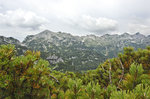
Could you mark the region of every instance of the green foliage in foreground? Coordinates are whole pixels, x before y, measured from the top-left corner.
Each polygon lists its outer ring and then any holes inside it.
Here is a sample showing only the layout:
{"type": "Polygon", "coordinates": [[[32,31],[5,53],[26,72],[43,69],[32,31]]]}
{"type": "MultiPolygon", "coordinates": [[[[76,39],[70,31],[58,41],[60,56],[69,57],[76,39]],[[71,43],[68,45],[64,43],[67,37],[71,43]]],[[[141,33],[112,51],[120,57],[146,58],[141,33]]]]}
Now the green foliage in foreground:
{"type": "Polygon", "coordinates": [[[138,51],[134,51],[134,49],[130,47],[124,49],[124,54],[119,54],[117,58],[110,59],[106,60],[102,65],[101,63],[97,69],[88,71],[84,73],[79,73],[67,72],[63,73],[58,71],[52,71],[47,61],[40,59],[40,52],[33,52],[29,51],[25,52],[23,56],[16,56],[15,46],[11,45],[2,45],[0,48],[0,99],[110,99],[150,99],[150,48],[148,48],[143,50],[139,49],[138,51]]]}

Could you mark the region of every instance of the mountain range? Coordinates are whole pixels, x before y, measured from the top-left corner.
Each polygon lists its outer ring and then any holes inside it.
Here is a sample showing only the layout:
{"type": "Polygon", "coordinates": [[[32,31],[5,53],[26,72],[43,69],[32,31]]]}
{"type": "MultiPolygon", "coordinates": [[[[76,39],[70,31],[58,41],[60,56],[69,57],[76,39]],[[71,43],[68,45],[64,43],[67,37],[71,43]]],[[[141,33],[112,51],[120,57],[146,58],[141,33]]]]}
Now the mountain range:
{"type": "Polygon", "coordinates": [[[56,67],[53,69],[65,71],[67,70],[72,71],[83,71],[87,70],[94,69],[101,63],[107,59],[110,58],[115,57],[117,56],[119,52],[123,52],[123,48],[126,47],[131,46],[135,48],[136,49],[141,48],[145,48],[145,47],[150,45],[150,35],[148,36],[139,33],[139,32],[132,35],[127,33],[121,34],[122,35],[114,34],[115,35],[106,34],[102,36],[89,35],[85,36],[74,36],[68,33],[60,32],[54,32],[47,30],[46,30],[34,35],[29,35],[21,42],[18,40],[12,37],[8,37],[0,36],[0,44],[14,44],[19,55],[23,54],[26,50],[33,50],[40,51],[41,53],[41,57],[48,60],[52,66],[56,67]]]}

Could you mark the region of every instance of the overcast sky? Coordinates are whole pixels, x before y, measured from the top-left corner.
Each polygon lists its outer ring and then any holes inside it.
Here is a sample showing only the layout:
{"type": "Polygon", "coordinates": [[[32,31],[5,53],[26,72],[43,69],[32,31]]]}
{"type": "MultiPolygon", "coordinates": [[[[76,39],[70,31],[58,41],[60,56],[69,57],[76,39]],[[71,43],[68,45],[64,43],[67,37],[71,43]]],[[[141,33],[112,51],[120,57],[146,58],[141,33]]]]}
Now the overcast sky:
{"type": "Polygon", "coordinates": [[[16,38],[20,40],[23,40],[26,36],[27,35],[36,34],[46,29],[56,32],[60,31],[70,33],[74,35],[86,35],[91,34],[102,35],[107,33],[114,34],[121,34],[125,32],[128,32],[132,34],[139,32],[143,34],[148,35],[150,34],[150,0],[0,0],[0,35],[7,36],[11,36],[16,38]]]}

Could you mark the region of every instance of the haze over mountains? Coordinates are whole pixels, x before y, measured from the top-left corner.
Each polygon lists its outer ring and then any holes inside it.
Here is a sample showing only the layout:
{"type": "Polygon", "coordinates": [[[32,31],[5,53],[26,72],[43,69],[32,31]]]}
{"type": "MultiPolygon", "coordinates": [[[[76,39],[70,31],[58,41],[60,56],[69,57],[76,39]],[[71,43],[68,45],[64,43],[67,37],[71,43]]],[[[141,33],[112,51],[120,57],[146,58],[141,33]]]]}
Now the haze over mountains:
{"type": "Polygon", "coordinates": [[[54,69],[61,70],[79,71],[84,70],[95,69],[97,66],[108,58],[116,57],[118,53],[123,51],[123,48],[128,46],[132,46],[136,49],[140,48],[144,48],[149,45],[150,45],[150,36],[146,36],[139,33],[135,33],[134,35],[131,35],[127,33],[120,35],[115,34],[115,35],[106,34],[102,36],[89,35],[85,36],[74,36],[70,34],[66,33],[58,32],[54,32],[47,30],[43,31],[38,34],[34,35],[30,35],[28,36],[21,42],[15,38],[9,37],[0,36],[0,44],[15,44],[17,48],[18,53],[21,54],[28,49],[33,50],[41,51],[41,54],[42,58],[47,59],[50,63],[52,66],[59,65],[54,69]]]}

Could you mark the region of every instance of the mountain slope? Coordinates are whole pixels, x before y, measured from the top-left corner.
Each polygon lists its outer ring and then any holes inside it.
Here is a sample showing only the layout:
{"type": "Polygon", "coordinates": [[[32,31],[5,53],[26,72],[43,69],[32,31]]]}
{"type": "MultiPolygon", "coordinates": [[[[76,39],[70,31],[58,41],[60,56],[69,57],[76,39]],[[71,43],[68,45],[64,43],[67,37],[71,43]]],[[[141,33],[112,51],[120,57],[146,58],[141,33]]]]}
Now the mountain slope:
{"type": "MultiPolygon", "coordinates": [[[[95,51],[94,51],[92,47],[89,47],[84,44],[84,42],[82,42],[82,38],[81,38],[77,36],[73,36],[69,34],[65,33],[56,33],[46,30],[36,35],[27,36],[23,43],[31,49],[36,50],[40,50],[42,54],[42,58],[45,58],[50,57],[54,55],[62,59],[63,61],[63,63],[58,63],[59,65],[60,66],[56,69],[62,69],[74,71],[78,71],[92,69],[96,68],[99,64],[101,62],[104,60],[105,60],[105,56],[102,54],[95,51]]],[[[52,59],[56,61],[58,60],[52,59]]]]}
{"type": "MultiPolygon", "coordinates": [[[[54,32],[47,30],[44,31],[38,34],[34,35],[27,36],[23,42],[23,43],[31,49],[36,50],[40,50],[42,53],[42,57],[46,59],[48,57],[50,57],[54,55],[62,59],[64,63],[59,65],[58,69],[62,69],[76,71],[93,69],[97,67],[101,62],[108,58],[116,57],[118,53],[118,52],[122,52],[123,48],[128,46],[132,46],[136,48],[134,49],[140,48],[144,48],[148,45],[150,45],[149,35],[147,37],[139,33],[132,35],[125,33],[121,35],[111,35],[107,34],[100,37],[94,35],[80,36],[82,37],[76,36],[72,36],[71,34],[58,32],[54,32]]],[[[58,61],[54,59],[53,59],[51,60],[58,61]]]]}
{"type": "Polygon", "coordinates": [[[24,49],[28,49],[41,51],[41,57],[48,60],[52,66],[59,65],[54,69],[61,70],[79,71],[84,70],[95,69],[97,66],[108,58],[116,57],[118,53],[123,51],[123,48],[128,46],[132,46],[136,49],[140,48],[144,48],[149,45],[150,45],[150,36],[146,36],[139,33],[138,33],[131,35],[127,33],[125,33],[121,35],[116,35],[118,34],[112,35],[106,34],[102,36],[89,35],[85,36],[74,36],[70,34],[66,33],[58,32],[54,32],[47,30],[44,31],[39,33],[39,34],[27,36],[22,43],[17,40],[13,38],[0,37],[0,44],[6,44],[10,43],[15,44],[15,45],[23,48],[24,49]]]}

